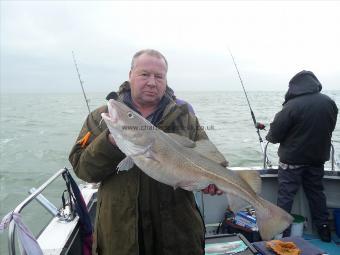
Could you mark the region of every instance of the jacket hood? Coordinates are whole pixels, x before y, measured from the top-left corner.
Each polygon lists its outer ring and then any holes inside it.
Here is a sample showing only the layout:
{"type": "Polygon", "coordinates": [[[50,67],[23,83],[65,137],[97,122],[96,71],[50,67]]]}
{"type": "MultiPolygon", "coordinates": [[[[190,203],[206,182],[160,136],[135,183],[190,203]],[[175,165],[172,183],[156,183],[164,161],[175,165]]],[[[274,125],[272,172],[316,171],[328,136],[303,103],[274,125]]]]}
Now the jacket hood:
{"type": "Polygon", "coordinates": [[[320,92],[322,90],[322,86],[320,82],[314,74],[313,72],[304,70],[295,75],[289,82],[289,88],[285,96],[285,100],[283,104],[284,105],[288,101],[293,98],[303,95],[307,94],[311,94],[320,92]]]}

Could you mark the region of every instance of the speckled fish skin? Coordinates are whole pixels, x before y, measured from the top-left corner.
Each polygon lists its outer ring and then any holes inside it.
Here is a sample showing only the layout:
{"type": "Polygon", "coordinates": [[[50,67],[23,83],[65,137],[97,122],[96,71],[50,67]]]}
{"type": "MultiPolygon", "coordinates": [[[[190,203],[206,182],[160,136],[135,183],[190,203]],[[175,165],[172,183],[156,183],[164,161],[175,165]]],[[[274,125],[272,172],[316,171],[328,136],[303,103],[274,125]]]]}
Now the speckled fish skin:
{"type": "Polygon", "coordinates": [[[206,187],[210,184],[214,184],[221,190],[230,195],[246,201],[256,209],[257,222],[261,236],[263,240],[268,240],[284,230],[292,223],[292,217],[280,208],[259,196],[243,178],[241,178],[237,171],[233,171],[228,169],[198,153],[194,149],[185,147],[169,135],[153,126],[150,122],[120,102],[111,99],[108,103],[109,113],[102,116],[115,140],[118,147],[144,172],[152,178],[158,181],[176,188],[181,188],[187,190],[200,190],[206,187]]]}

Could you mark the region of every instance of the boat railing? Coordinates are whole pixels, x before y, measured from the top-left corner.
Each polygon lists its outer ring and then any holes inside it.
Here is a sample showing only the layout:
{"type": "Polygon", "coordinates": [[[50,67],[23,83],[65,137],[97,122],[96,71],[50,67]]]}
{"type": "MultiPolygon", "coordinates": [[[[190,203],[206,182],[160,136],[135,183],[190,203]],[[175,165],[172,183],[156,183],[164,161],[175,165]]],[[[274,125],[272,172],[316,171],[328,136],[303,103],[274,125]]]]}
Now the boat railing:
{"type": "MultiPolygon", "coordinates": [[[[61,169],[57,172],[38,188],[36,189],[25,199],[14,209],[13,213],[18,213],[18,214],[29,204],[38,196],[39,196],[44,189],[48,186],[56,179],[68,170],[67,168],[63,168],[65,169],[61,169]]],[[[15,255],[15,224],[13,220],[12,220],[9,225],[8,238],[8,244],[9,254],[11,255],[15,255]]]]}
{"type": "Polygon", "coordinates": [[[332,171],[335,171],[335,152],[333,144],[331,144],[331,167],[332,171]]]}
{"type": "MultiPolygon", "coordinates": [[[[335,171],[335,164],[336,166],[335,157],[335,150],[333,145],[331,142],[331,150],[330,154],[331,164],[331,170],[334,171],[335,171]]],[[[267,154],[267,150],[269,142],[267,141],[264,148],[263,166],[264,170],[265,169],[269,168],[268,167],[267,161],[268,163],[267,157],[268,159],[267,154]]]]}
{"type": "Polygon", "coordinates": [[[267,141],[264,148],[264,153],[263,164],[263,168],[266,169],[268,168],[267,161],[267,157],[268,159],[267,154],[267,150],[269,142],[267,141]]]}

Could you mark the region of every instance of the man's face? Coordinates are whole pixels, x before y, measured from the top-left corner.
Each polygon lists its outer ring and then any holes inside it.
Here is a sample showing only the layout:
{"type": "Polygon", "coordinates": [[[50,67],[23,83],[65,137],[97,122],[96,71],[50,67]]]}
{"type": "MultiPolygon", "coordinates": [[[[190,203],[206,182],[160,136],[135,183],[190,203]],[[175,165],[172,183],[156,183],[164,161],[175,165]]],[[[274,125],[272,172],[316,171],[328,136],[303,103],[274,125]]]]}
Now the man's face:
{"type": "Polygon", "coordinates": [[[135,60],[133,69],[129,72],[129,78],[131,86],[131,93],[133,101],[139,106],[156,106],[159,102],[165,93],[166,87],[166,72],[167,74],[166,65],[164,59],[152,56],[146,54],[142,54],[135,60]]]}

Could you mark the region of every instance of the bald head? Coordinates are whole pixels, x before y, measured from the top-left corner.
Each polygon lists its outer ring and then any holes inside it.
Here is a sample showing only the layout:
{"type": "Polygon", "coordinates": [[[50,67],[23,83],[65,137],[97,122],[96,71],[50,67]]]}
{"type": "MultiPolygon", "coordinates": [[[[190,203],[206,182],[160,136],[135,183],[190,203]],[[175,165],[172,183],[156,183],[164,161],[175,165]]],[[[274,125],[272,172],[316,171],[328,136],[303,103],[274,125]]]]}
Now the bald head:
{"type": "Polygon", "coordinates": [[[166,59],[163,54],[162,55],[159,51],[152,49],[144,49],[135,53],[132,59],[131,66],[131,70],[133,70],[135,66],[136,59],[142,55],[145,54],[149,56],[155,57],[161,59],[163,59],[165,64],[166,70],[167,72],[168,68],[168,63],[166,59]]]}

